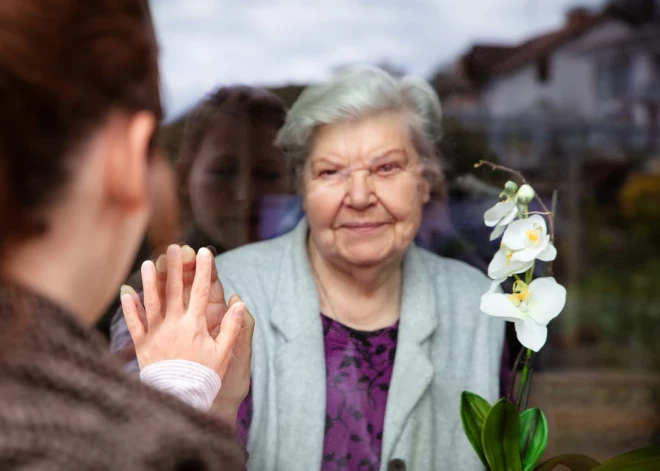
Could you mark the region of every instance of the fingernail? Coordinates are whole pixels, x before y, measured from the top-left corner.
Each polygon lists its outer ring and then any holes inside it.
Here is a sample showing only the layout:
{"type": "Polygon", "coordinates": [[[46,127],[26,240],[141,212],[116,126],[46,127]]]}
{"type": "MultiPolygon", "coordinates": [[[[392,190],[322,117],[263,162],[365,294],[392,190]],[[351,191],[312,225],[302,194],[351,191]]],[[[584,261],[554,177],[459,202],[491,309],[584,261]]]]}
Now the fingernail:
{"type": "Polygon", "coordinates": [[[239,303],[236,306],[235,310],[234,308],[234,315],[237,317],[241,318],[244,316],[245,306],[243,303],[239,303]]]}
{"type": "Polygon", "coordinates": [[[166,272],[167,270],[167,262],[166,255],[160,255],[157,260],[155,265],[158,272],[166,272]]]}
{"type": "Polygon", "coordinates": [[[181,250],[183,263],[188,263],[195,259],[195,252],[190,246],[186,245],[184,246],[183,246],[181,250]]]}
{"type": "Polygon", "coordinates": [[[120,289],[120,298],[123,296],[127,294],[132,295],[132,291],[133,291],[131,287],[127,285],[122,285],[120,289]]]}
{"type": "Polygon", "coordinates": [[[169,246],[167,250],[167,255],[171,256],[175,256],[179,255],[181,249],[178,245],[174,244],[173,244],[169,246]]]}
{"type": "Polygon", "coordinates": [[[203,247],[201,249],[200,247],[198,254],[204,256],[202,257],[207,257],[212,258],[212,254],[207,248],[203,247]]]}

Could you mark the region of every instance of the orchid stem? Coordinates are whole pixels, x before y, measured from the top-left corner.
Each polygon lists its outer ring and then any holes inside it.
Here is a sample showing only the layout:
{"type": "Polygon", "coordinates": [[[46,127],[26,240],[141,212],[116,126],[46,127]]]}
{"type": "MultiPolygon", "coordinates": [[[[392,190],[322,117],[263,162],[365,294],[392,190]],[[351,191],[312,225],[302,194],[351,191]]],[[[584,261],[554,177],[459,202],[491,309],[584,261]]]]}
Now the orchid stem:
{"type": "Polygon", "coordinates": [[[519,412],[522,412],[521,406],[527,407],[527,402],[529,395],[529,388],[531,385],[530,378],[531,380],[531,369],[530,365],[533,354],[532,349],[527,349],[525,353],[524,367],[523,368],[519,387],[517,397],[517,408],[519,412]],[[523,402],[523,397],[524,399],[524,405],[523,402]]]}
{"type": "Polygon", "coordinates": [[[526,284],[530,284],[533,278],[535,266],[535,262],[534,262],[531,268],[526,272],[525,279],[526,284]]]}
{"type": "Polygon", "coordinates": [[[512,375],[507,395],[507,397],[512,403],[514,400],[514,393],[515,383],[518,371],[518,367],[522,358],[523,353],[525,352],[525,348],[521,348],[518,354],[515,359],[512,371],[512,375]]]}

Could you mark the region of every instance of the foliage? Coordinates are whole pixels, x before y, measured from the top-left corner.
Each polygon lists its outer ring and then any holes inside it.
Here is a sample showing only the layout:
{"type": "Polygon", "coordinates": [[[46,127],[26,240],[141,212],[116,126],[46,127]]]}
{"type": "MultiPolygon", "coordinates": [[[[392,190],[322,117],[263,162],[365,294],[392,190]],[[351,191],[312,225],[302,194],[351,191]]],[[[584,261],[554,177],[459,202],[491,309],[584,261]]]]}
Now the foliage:
{"type": "Polygon", "coordinates": [[[601,464],[591,458],[577,454],[556,456],[538,465],[537,464],[548,444],[548,430],[546,418],[541,410],[537,408],[527,410],[519,414],[514,404],[507,399],[500,399],[492,408],[484,398],[472,393],[464,392],[461,399],[461,419],[465,430],[475,451],[489,471],[551,471],[561,465],[572,471],[649,471],[653,469],[660,469],[660,446],[650,447],[623,454],[601,464]]]}

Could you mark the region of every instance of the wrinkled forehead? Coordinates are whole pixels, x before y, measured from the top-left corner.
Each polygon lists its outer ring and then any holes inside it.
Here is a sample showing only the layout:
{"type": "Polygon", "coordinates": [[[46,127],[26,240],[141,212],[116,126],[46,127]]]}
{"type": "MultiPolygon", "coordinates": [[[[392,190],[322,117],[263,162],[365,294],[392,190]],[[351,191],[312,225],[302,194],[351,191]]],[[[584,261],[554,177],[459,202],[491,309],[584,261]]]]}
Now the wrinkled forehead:
{"type": "Polygon", "coordinates": [[[350,166],[360,166],[373,165],[391,158],[403,159],[407,161],[419,160],[411,138],[411,132],[404,118],[400,113],[392,112],[384,112],[357,120],[349,120],[318,126],[313,135],[308,157],[308,163],[313,163],[320,160],[328,160],[350,166]]]}

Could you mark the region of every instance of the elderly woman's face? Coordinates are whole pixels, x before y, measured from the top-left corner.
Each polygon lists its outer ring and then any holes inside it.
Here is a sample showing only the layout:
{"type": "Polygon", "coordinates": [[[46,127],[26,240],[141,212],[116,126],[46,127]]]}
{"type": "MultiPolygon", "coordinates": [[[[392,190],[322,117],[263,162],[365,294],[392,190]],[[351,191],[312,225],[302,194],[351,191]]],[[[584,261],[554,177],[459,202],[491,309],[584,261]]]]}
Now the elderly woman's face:
{"type": "Polygon", "coordinates": [[[423,175],[420,159],[413,146],[408,127],[399,113],[387,112],[367,117],[357,122],[343,122],[322,126],[316,131],[311,152],[306,164],[303,183],[303,197],[311,235],[311,241],[323,256],[357,266],[371,266],[390,261],[402,255],[411,243],[420,225],[423,204],[429,199],[429,186],[423,175]]]}

